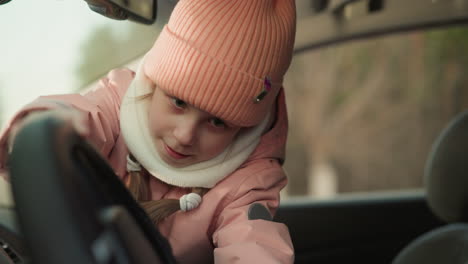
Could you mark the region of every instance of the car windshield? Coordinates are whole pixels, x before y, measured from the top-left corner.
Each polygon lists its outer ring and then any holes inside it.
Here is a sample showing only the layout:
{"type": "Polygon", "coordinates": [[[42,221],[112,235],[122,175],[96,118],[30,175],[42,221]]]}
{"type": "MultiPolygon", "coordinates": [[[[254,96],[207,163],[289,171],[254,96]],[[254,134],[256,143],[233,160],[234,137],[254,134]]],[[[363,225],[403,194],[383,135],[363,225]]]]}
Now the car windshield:
{"type": "MultiPolygon", "coordinates": [[[[432,143],[440,131],[452,117],[468,106],[467,73],[468,56],[465,50],[468,44],[468,30],[461,25],[428,30],[420,30],[348,42],[295,54],[284,84],[287,96],[290,126],[285,167],[290,181],[282,197],[330,198],[344,194],[403,190],[412,191],[422,189],[424,164],[432,143]]],[[[157,36],[158,26],[146,26],[127,21],[114,21],[90,11],[84,1],[47,0],[43,1],[13,1],[0,7],[0,21],[2,29],[0,76],[0,123],[3,127],[9,118],[23,105],[41,95],[78,92],[113,68],[127,65],[150,48],[157,36]]],[[[300,20],[305,15],[298,11],[300,20]]]]}
{"type": "Polygon", "coordinates": [[[127,21],[112,20],[91,11],[85,1],[50,0],[42,1],[22,1],[14,0],[0,7],[0,23],[2,27],[2,41],[0,41],[1,60],[0,67],[0,120],[2,124],[20,107],[40,95],[76,92],[88,84],[107,73],[109,69],[124,65],[139,56],[152,45],[157,35],[158,30],[156,26],[147,26],[127,21]]]}

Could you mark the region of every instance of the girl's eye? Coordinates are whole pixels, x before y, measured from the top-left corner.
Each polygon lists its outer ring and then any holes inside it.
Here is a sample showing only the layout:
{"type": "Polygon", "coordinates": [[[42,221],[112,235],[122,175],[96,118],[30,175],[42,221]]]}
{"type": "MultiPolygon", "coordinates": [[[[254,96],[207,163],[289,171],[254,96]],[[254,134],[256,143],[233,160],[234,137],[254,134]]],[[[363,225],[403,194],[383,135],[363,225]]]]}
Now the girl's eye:
{"type": "Polygon", "coordinates": [[[176,98],[172,98],[173,103],[176,107],[180,108],[184,108],[186,105],[186,104],[183,100],[176,98]]]}
{"type": "Polygon", "coordinates": [[[213,126],[218,128],[222,128],[226,127],[226,125],[223,120],[222,120],[218,118],[212,118],[210,121],[210,122],[213,126]]]}

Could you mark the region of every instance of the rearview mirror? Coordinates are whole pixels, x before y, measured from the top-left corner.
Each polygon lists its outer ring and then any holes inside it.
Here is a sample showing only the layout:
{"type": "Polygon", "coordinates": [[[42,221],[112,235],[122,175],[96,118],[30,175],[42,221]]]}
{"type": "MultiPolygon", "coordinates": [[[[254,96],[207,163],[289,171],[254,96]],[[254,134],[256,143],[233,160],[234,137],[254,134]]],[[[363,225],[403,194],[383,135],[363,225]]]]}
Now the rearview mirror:
{"type": "Polygon", "coordinates": [[[157,0],[85,0],[87,3],[90,9],[100,14],[113,19],[120,20],[126,20],[126,19],[141,23],[148,24],[152,24],[156,21],[157,7],[157,0]]]}

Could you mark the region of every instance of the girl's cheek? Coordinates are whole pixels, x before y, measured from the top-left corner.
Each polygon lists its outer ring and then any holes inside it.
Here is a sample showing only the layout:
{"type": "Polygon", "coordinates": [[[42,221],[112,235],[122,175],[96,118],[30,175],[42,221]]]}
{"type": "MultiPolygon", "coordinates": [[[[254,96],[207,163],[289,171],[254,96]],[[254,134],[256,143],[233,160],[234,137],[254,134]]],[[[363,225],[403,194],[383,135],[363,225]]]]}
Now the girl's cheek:
{"type": "Polygon", "coordinates": [[[211,152],[215,154],[218,154],[225,150],[232,142],[233,140],[233,136],[231,135],[225,135],[219,136],[211,136],[208,140],[211,144],[211,152]]]}

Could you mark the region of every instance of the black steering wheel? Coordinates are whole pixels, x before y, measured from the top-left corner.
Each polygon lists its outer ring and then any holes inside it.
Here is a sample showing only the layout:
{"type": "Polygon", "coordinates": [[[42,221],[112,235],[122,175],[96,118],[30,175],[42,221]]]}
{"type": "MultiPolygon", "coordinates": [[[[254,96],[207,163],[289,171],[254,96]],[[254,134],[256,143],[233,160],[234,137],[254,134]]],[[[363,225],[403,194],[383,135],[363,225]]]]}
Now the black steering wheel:
{"type": "Polygon", "coordinates": [[[145,212],[137,203],[103,158],[81,137],[76,133],[70,124],[54,117],[48,116],[30,122],[24,126],[15,138],[14,147],[9,160],[9,167],[13,196],[16,206],[19,224],[33,263],[63,264],[106,263],[122,264],[127,263],[175,263],[169,243],[157,230],[145,212]]]}

